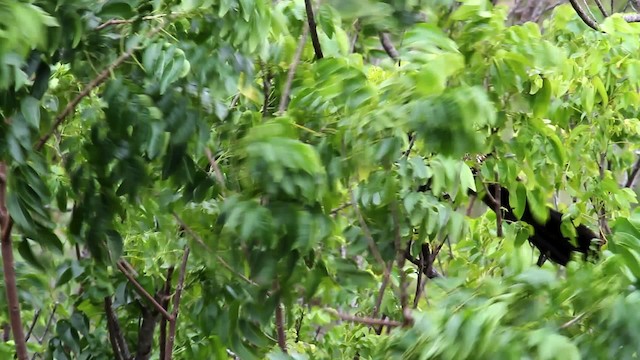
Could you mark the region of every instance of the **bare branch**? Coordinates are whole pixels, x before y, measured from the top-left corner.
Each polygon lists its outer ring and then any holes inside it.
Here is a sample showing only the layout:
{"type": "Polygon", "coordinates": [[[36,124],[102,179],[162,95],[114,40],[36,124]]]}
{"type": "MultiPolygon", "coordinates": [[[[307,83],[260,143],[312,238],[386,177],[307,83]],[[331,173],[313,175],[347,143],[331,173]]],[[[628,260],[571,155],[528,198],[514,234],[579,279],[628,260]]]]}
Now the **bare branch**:
{"type": "Polygon", "coordinates": [[[317,27],[314,16],[312,7],[311,0],[305,0],[305,6],[310,33],[312,42],[316,57],[318,60],[323,58],[323,54],[322,51],[317,32],[317,27]]]}
{"type": "Polygon", "coordinates": [[[25,341],[27,341],[28,343],[29,338],[30,338],[34,328],[40,315],[41,311],[39,308],[35,313],[34,316],[32,323],[30,326],[26,335],[25,341]]]}
{"type": "Polygon", "coordinates": [[[351,187],[349,190],[351,198],[351,202],[363,232],[368,241],[370,251],[376,260],[382,268],[386,270],[387,268],[383,259],[376,245],[370,230],[367,225],[361,213],[354,193],[351,187]]]}
{"type": "Polygon", "coordinates": [[[129,272],[125,266],[123,265],[122,261],[118,261],[117,266],[119,269],[134,287],[137,291],[137,293],[148,300],[154,308],[170,321],[171,321],[172,317],[156,300],[156,299],[147,292],[137,281],[129,272]]]}
{"type": "Polygon", "coordinates": [[[569,0],[572,6],[580,18],[582,19],[585,24],[595,30],[599,30],[598,24],[597,23],[594,19],[589,16],[578,2],[578,0],[569,0]]]}
{"type": "Polygon", "coordinates": [[[205,152],[211,166],[214,171],[215,176],[217,181],[221,187],[223,193],[226,189],[224,177],[217,162],[209,148],[205,148],[205,152]]]}
{"type": "Polygon", "coordinates": [[[4,162],[0,162],[0,220],[1,230],[0,244],[2,257],[5,286],[5,291],[9,313],[11,329],[16,348],[16,353],[18,360],[28,360],[28,355],[25,336],[23,331],[18,294],[12,244],[11,233],[13,222],[7,209],[6,205],[7,183],[8,174],[7,170],[7,166],[4,162]]]}
{"type": "Polygon", "coordinates": [[[104,298],[104,307],[107,323],[107,327],[114,355],[117,359],[127,360],[131,358],[129,350],[119,325],[113,306],[110,295],[104,298]]]}
{"type": "Polygon", "coordinates": [[[184,284],[186,273],[186,268],[189,255],[190,251],[189,247],[185,247],[181,264],[178,281],[174,295],[173,300],[173,311],[172,315],[169,319],[169,331],[166,344],[165,351],[165,360],[172,360],[172,355],[173,347],[175,339],[177,318],[179,311],[180,299],[184,284]]]}
{"type": "MultiPolygon", "coordinates": [[[[37,151],[41,150],[48,140],[55,132],[60,125],[65,121],[67,117],[73,113],[77,105],[97,87],[103,83],[108,78],[112,71],[123,63],[132,56],[133,52],[141,48],[137,46],[133,46],[121,55],[109,65],[95,78],[87,84],[83,90],[70,102],[66,106],[61,113],[57,115],[49,131],[39,139],[35,146],[35,150],[37,151]]],[[[146,36],[148,38],[153,36],[163,29],[164,24],[151,30],[146,36]]]]}
{"type": "Polygon", "coordinates": [[[386,288],[389,282],[390,274],[393,263],[389,262],[385,272],[384,273],[383,277],[374,306],[373,311],[372,317],[377,319],[382,302],[386,288]]]}
{"type": "Polygon", "coordinates": [[[391,213],[394,225],[394,244],[396,248],[396,261],[399,273],[400,273],[400,300],[404,321],[404,326],[410,325],[413,321],[410,311],[407,306],[408,302],[408,298],[406,276],[404,269],[405,261],[405,254],[407,250],[403,249],[402,242],[402,237],[400,227],[400,220],[399,218],[397,202],[393,201],[391,204],[391,213]]]}
{"type": "Polygon", "coordinates": [[[303,28],[303,32],[300,37],[294,58],[291,63],[288,70],[287,79],[282,91],[279,105],[278,114],[281,115],[286,111],[288,105],[292,83],[294,78],[297,67],[300,61],[305,44],[307,39],[309,27],[305,24],[303,28]]]}
{"type": "Polygon", "coordinates": [[[288,353],[287,349],[286,340],[285,328],[284,321],[283,307],[282,303],[278,303],[275,310],[275,319],[277,334],[278,344],[280,348],[284,353],[288,353]]]}
{"type": "MultiPolygon", "coordinates": [[[[162,317],[160,321],[160,327],[159,348],[160,354],[159,359],[164,360],[166,355],[165,356],[165,352],[167,333],[167,321],[165,317],[162,317]]],[[[174,269],[172,265],[168,270],[164,288],[163,289],[163,295],[164,297],[161,303],[164,309],[168,310],[169,303],[171,291],[171,280],[173,275],[174,269]]]]}
{"type": "Polygon", "coordinates": [[[624,187],[628,188],[632,188],[639,172],[640,172],[640,154],[632,169],[625,184],[624,183],[624,187]]]}
{"type": "Polygon", "coordinates": [[[397,327],[402,326],[402,323],[397,321],[391,320],[384,320],[375,318],[365,317],[359,317],[347,314],[334,309],[325,309],[328,311],[339,317],[342,320],[351,322],[360,323],[372,326],[373,325],[378,325],[390,327],[397,327]]]}
{"type": "Polygon", "coordinates": [[[382,46],[385,51],[389,57],[395,61],[399,61],[400,56],[399,53],[393,44],[390,37],[389,33],[382,31],[384,32],[379,32],[379,38],[382,46]]]}
{"type": "MultiPolygon", "coordinates": [[[[191,235],[194,239],[208,251],[212,251],[205,243],[202,238],[185,223],[177,214],[178,213],[173,212],[174,217],[185,231],[191,235]]],[[[258,284],[253,281],[245,276],[239,273],[224,260],[220,255],[216,254],[216,258],[220,263],[224,267],[230,272],[235,275],[239,277],[246,282],[252,285],[256,286],[258,284]]]]}
{"type": "Polygon", "coordinates": [[[605,17],[608,17],[609,15],[607,11],[604,7],[604,6],[601,1],[602,0],[595,0],[595,2],[602,15],[605,17]]]}

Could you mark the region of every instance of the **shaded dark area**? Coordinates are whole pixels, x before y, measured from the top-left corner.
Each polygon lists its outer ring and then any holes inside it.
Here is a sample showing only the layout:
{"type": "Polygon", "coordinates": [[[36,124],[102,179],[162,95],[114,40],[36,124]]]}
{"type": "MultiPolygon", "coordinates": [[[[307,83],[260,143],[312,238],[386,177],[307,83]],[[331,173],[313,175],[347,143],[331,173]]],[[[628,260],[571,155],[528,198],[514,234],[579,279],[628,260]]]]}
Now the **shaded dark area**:
{"type": "Polygon", "coordinates": [[[584,254],[585,259],[598,255],[591,247],[595,240],[600,237],[585,225],[574,226],[576,230],[576,238],[574,242],[562,234],[561,227],[563,214],[555,210],[549,208],[549,215],[546,223],[541,223],[536,220],[531,211],[527,202],[521,219],[517,218],[509,204],[509,191],[498,184],[487,184],[488,192],[493,194],[500,193],[501,204],[496,204],[495,199],[486,194],[480,198],[490,209],[495,210],[499,206],[501,207],[503,219],[509,221],[522,221],[532,226],[534,230],[534,234],[529,237],[529,241],[541,251],[541,257],[537,265],[542,265],[545,257],[554,262],[565,266],[571,260],[572,252],[578,252],[584,254]]]}

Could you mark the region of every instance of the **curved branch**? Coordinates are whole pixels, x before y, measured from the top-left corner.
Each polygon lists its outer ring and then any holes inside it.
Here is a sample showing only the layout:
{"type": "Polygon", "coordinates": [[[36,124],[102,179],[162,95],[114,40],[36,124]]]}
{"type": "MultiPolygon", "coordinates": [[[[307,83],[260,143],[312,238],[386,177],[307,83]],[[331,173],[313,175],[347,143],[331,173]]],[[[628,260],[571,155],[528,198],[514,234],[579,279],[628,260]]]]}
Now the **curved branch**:
{"type": "Polygon", "coordinates": [[[572,6],[580,18],[582,19],[585,24],[595,30],[599,30],[599,27],[596,21],[588,15],[582,7],[578,2],[578,0],[569,0],[572,6]]]}
{"type": "Polygon", "coordinates": [[[316,57],[318,60],[323,58],[323,55],[318,36],[317,31],[317,24],[316,24],[312,7],[311,0],[305,0],[305,6],[307,17],[311,38],[316,57]]]}

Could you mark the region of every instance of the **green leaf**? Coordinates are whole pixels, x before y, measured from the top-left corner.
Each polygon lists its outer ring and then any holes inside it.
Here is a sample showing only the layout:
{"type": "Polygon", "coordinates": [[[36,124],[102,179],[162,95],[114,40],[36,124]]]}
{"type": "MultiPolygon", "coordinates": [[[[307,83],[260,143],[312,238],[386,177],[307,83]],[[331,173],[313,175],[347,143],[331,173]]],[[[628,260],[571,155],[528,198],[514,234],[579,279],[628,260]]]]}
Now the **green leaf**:
{"type": "Polygon", "coordinates": [[[36,130],[39,129],[40,121],[40,104],[38,100],[30,96],[26,96],[21,102],[21,110],[23,117],[32,128],[36,130]]]}

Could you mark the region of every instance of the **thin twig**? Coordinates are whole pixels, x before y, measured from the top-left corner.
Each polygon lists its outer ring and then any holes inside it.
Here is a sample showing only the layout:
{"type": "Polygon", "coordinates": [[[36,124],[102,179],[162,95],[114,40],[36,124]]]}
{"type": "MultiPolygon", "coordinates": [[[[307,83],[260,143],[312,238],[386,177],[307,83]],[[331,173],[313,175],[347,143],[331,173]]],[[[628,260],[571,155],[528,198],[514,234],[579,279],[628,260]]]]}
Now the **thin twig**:
{"type": "Polygon", "coordinates": [[[351,206],[352,204],[349,202],[346,203],[341,205],[336,208],[332,209],[330,212],[331,215],[335,215],[336,214],[342,210],[351,206]]]}
{"type": "Polygon", "coordinates": [[[316,57],[317,60],[322,59],[323,55],[317,32],[317,27],[314,16],[312,7],[311,0],[305,0],[305,6],[310,33],[313,46],[316,57]]]}
{"type": "Polygon", "coordinates": [[[382,302],[384,296],[385,290],[389,282],[390,274],[393,263],[390,261],[383,275],[383,277],[374,306],[372,316],[373,318],[377,318],[382,302]]]}
{"type": "Polygon", "coordinates": [[[224,177],[219,166],[210,149],[205,147],[205,153],[213,170],[214,170],[215,177],[220,186],[221,186],[222,192],[226,191],[226,189],[224,177]]]}
{"type": "Polygon", "coordinates": [[[408,299],[406,275],[404,268],[406,258],[405,257],[406,250],[402,247],[402,237],[400,227],[401,225],[398,210],[397,202],[393,201],[391,204],[391,213],[394,225],[394,244],[396,248],[396,261],[399,273],[400,273],[400,300],[404,321],[404,325],[407,326],[413,323],[413,319],[407,306],[408,304],[408,299]]]}
{"type": "MultiPolygon", "coordinates": [[[[67,117],[73,113],[77,105],[97,87],[103,83],[110,76],[114,69],[121,65],[132,56],[135,51],[142,47],[137,46],[132,46],[109,65],[96,77],[87,84],[83,90],[70,102],[66,106],[56,117],[52,126],[46,134],[41,137],[35,146],[35,150],[37,151],[41,150],[48,140],[55,132],[60,125],[65,121],[67,117]]],[[[166,23],[159,26],[151,30],[145,37],[150,38],[162,30],[166,23]]]]}
{"type": "Polygon", "coordinates": [[[172,317],[156,300],[154,297],[149,294],[129,272],[126,268],[121,261],[117,261],[117,266],[124,275],[135,288],[138,294],[145,298],[152,304],[154,308],[170,321],[171,321],[172,317]]]}
{"type": "Polygon", "coordinates": [[[169,323],[169,330],[165,350],[165,360],[172,360],[173,347],[176,333],[176,325],[179,312],[180,299],[182,293],[186,272],[187,263],[190,251],[189,247],[187,245],[184,250],[178,281],[173,298],[173,311],[172,316],[168,319],[169,323]]]}
{"type": "MultiPolygon", "coordinates": [[[[159,353],[160,352],[159,360],[165,360],[165,351],[167,335],[167,321],[165,317],[162,317],[160,321],[159,353]]],[[[168,310],[169,303],[170,299],[171,289],[171,280],[173,275],[174,269],[173,265],[167,271],[167,275],[164,288],[163,289],[163,294],[164,298],[162,302],[162,305],[165,310],[168,310]]]]}
{"type": "Polygon", "coordinates": [[[347,314],[334,309],[325,309],[328,311],[339,317],[341,320],[369,325],[380,325],[390,327],[397,327],[402,326],[402,323],[397,321],[391,320],[384,320],[375,318],[365,317],[359,317],[347,314]]]}
{"type": "Polygon", "coordinates": [[[360,20],[356,19],[353,24],[354,32],[354,33],[350,41],[349,53],[354,53],[355,51],[355,46],[361,29],[360,20]]]}
{"type": "Polygon", "coordinates": [[[576,323],[586,315],[586,312],[584,312],[582,313],[568,321],[560,326],[560,329],[565,329],[575,324],[576,323]]]}
{"type": "MultiPolygon", "coordinates": [[[[174,217],[185,231],[191,235],[199,244],[209,251],[211,250],[204,242],[202,238],[185,223],[177,214],[178,213],[172,212],[174,217]]],[[[235,275],[239,277],[246,282],[257,287],[257,283],[243,275],[239,273],[224,260],[220,255],[216,254],[216,258],[220,263],[224,267],[230,272],[235,275]]]]}
{"type": "Polygon", "coordinates": [[[424,261],[429,262],[431,261],[429,248],[429,244],[422,244],[420,256],[418,260],[419,265],[418,266],[417,280],[416,289],[414,297],[413,309],[417,309],[419,302],[420,298],[424,288],[424,284],[423,273],[426,273],[425,268],[427,265],[424,261]]]}
{"type": "Polygon", "coordinates": [[[628,188],[632,188],[639,172],[640,172],[640,156],[639,154],[638,158],[633,167],[624,186],[624,187],[628,188]]]}
{"type": "Polygon", "coordinates": [[[300,340],[300,335],[303,319],[305,314],[304,307],[301,310],[300,315],[296,322],[295,328],[296,332],[296,337],[295,341],[297,344],[300,340]]]}
{"type": "Polygon", "coordinates": [[[598,8],[604,17],[608,17],[609,15],[607,11],[604,7],[604,6],[601,1],[602,0],[595,0],[595,2],[598,8]]]}
{"type": "Polygon", "coordinates": [[[366,223],[357,203],[353,190],[350,188],[349,190],[351,198],[351,202],[362,230],[364,234],[368,241],[370,251],[376,260],[382,268],[386,270],[387,268],[383,259],[376,245],[371,232],[366,223]]]}
{"type": "Polygon", "coordinates": [[[131,358],[128,346],[125,340],[119,325],[117,317],[113,308],[111,297],[107,296],[104,300],[104,306],[108,329],[110,338],[112,343],[112,347],[115,355],[124,360],[127,360],[131,358]]]}
{"type": "Polygon", "coordinates": [[[585,24],[595,30],[599,30],[599,27],[596,21],[588,15],[582,7],[578,2],[578,0],[569,0],[572,6],[578,15],[583,21],[585,24]]]}
{"type": "Polygon", "coordinates": [[[263,94],[264,98],[262,111],[263,119],[266,119],[268,116],[268,107],[269,97],[271,85],[271,74],[269,69],[267,65],[263,63],[263,70],[264,74],[263,79],[263,94]]]}
{"type": "Polygon", "coordinates": [[[34,316],[33,320],[29,328],[25,338],[25,341],[28,342],[30,338],[34,328],[40,315],[41,311],[39,308],[35,313],[34,316]]]}
{"type": "Polygon", "coordinates": [[[300,37],[294,57],[291,64],[290,64],[285,85],[284,85],[281,96],[279,105],[278,114],[281,115],[286,111],[288,104],[292,85],[296,70],[301,58],[304,47],[306,43],[307,38],[309,29],[306,23],[303,28],[303,31],[300,37]]]}
{"type": "Polygon", "coordinates": [[[0,162],[0,218],[1,232],[0,243],[4,275],[5,289],[9,314],[9,318],[18,360],[28,360],[28,355],[24,331],[23,332],[18,294],[12,244],[11,233],[13,225],[13,221],[6,207],[7,181],[8,175],[7,166],[4,162],[0,162]]]}
{"type": "Polygon", "coordinates": [[[280,348],[284,353],[288,353],[287,349],[285,329],[284,320],[283,307],[282,303],[278,303],[275,310],[275,318],[276,328],[277,334],[278,344],[280,348]]]}

